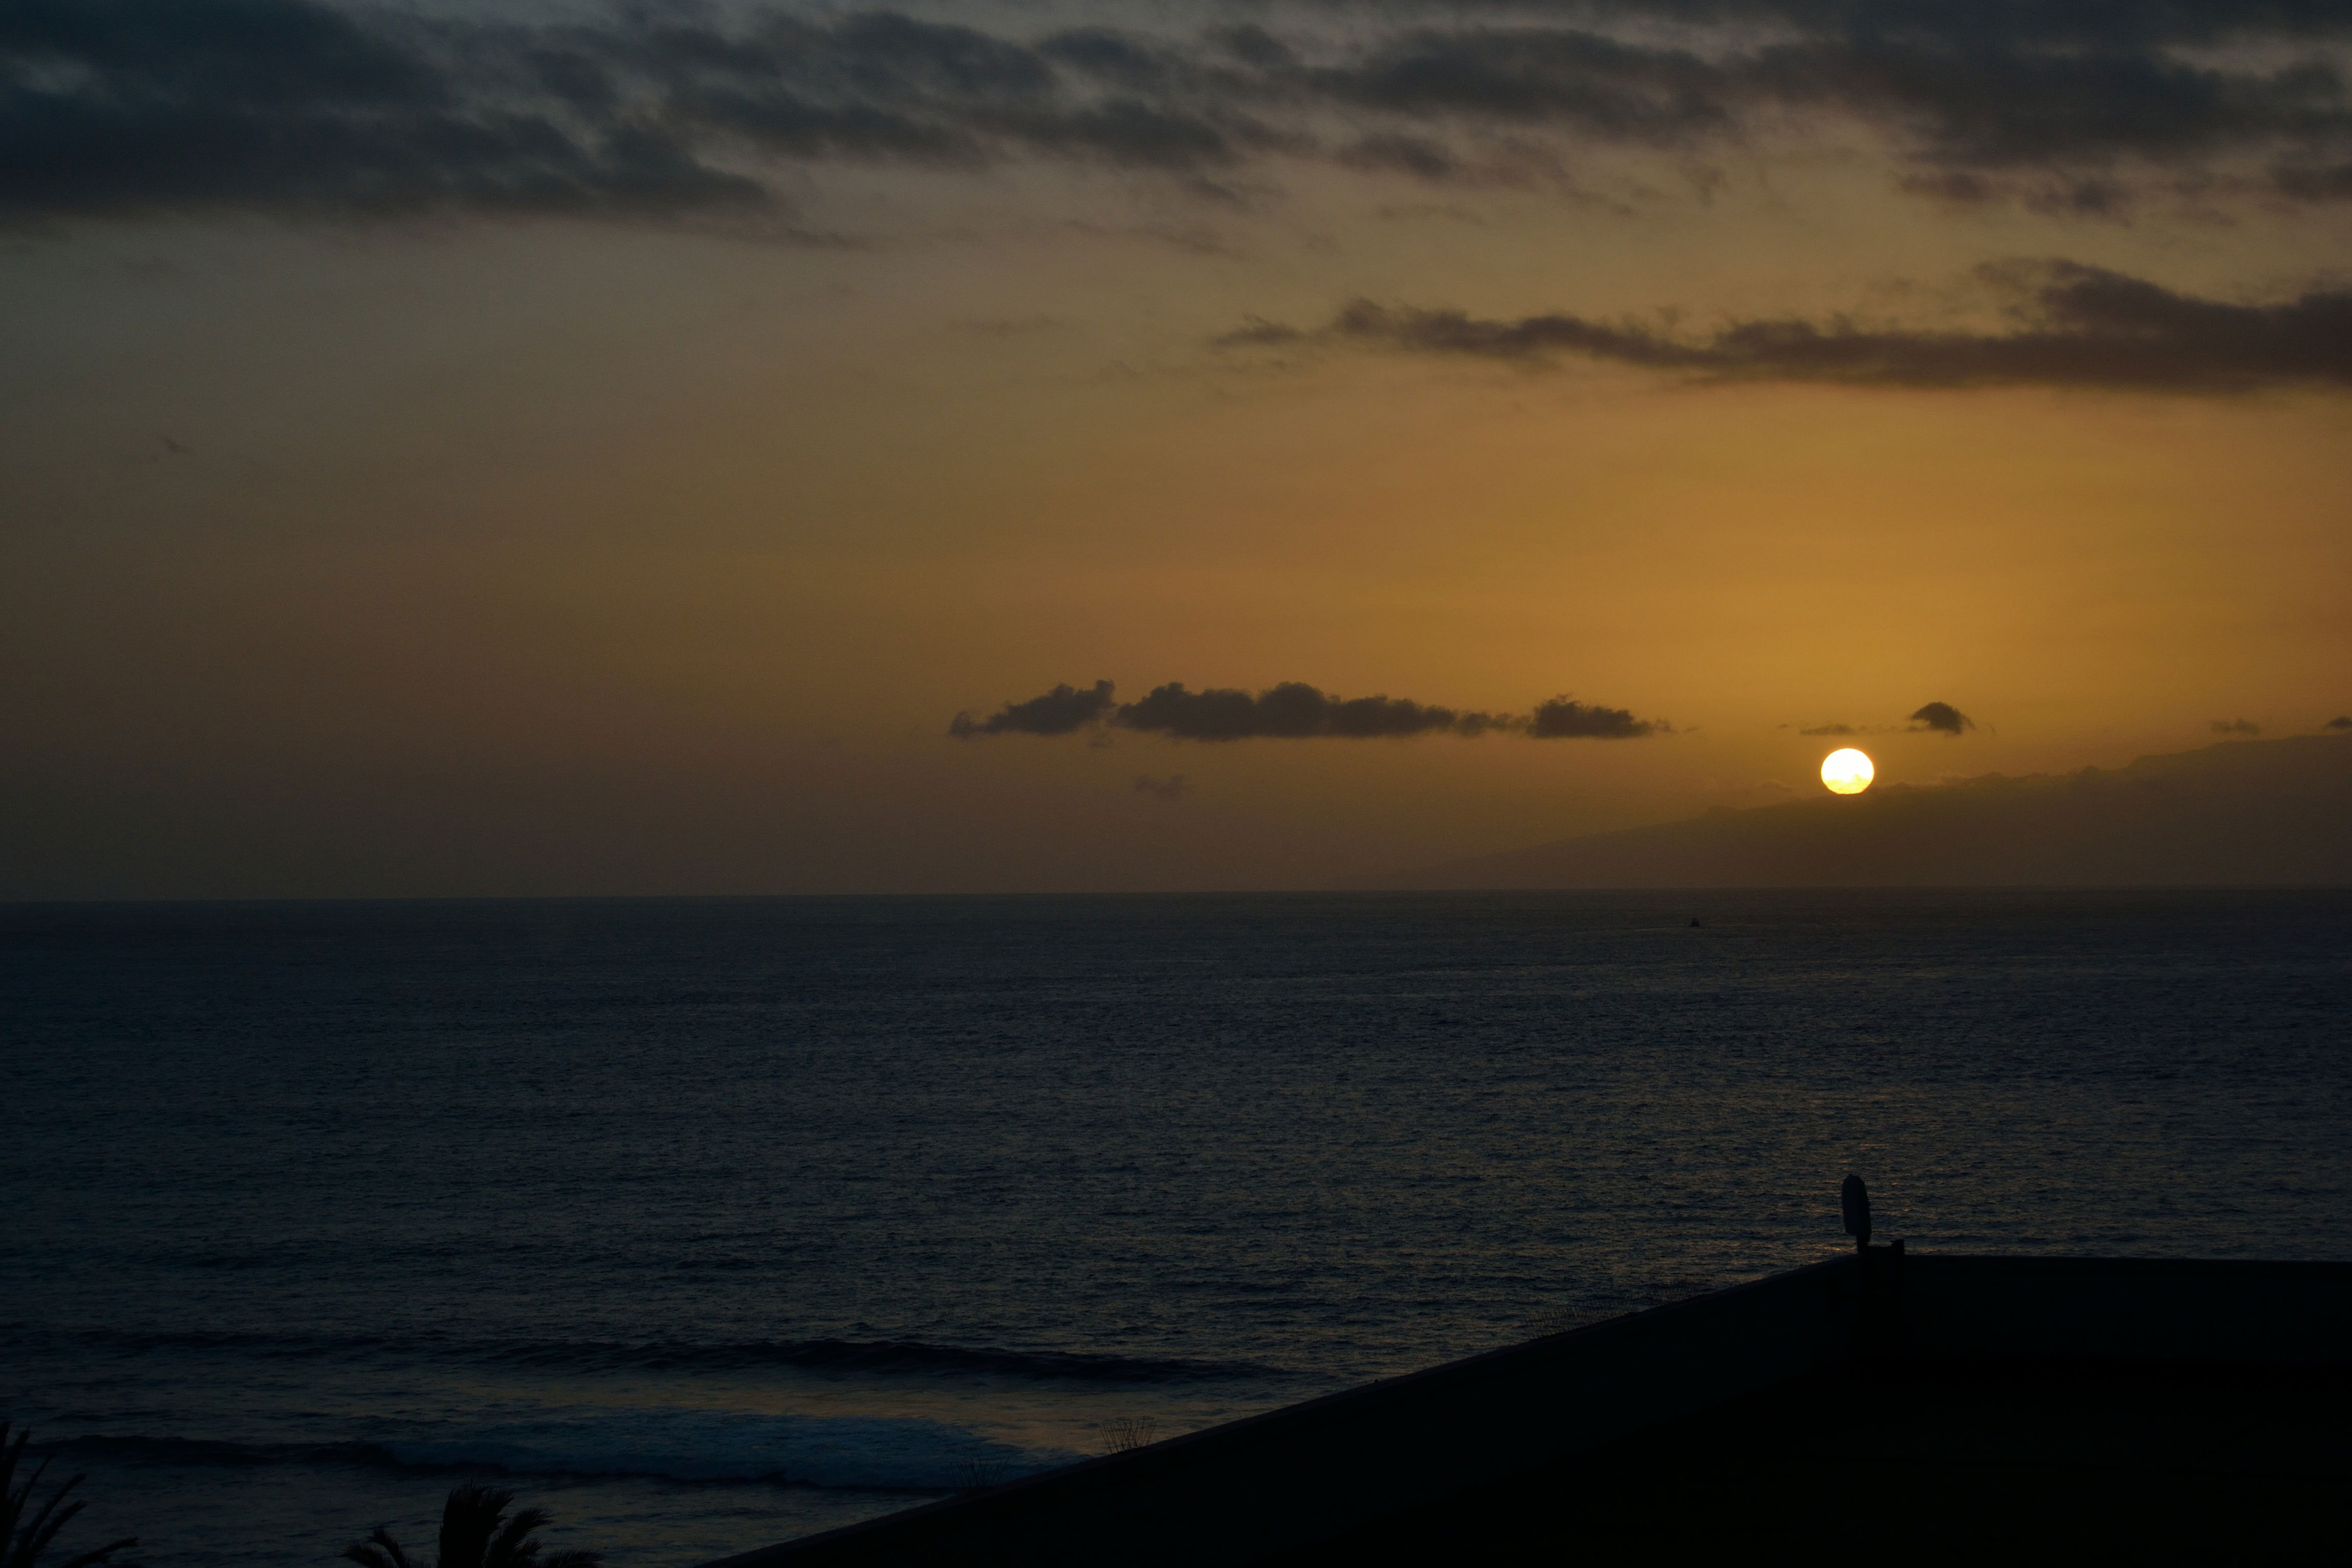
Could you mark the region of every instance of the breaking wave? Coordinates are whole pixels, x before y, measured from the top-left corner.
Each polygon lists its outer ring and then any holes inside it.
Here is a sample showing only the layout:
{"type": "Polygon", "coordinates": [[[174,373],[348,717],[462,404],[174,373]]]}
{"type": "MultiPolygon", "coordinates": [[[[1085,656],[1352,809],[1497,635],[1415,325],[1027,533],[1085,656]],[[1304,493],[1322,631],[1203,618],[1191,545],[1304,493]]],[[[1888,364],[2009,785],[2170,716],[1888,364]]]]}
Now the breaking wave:
{"type": "Polygon", "coordinates": [[[150,1465],[255,1467],[287,1464],[386,1466],[423,1469],[491,1469],[512,1475],[643,1477],[688,1482],[767,1482],[911,1491],[946,1490],[1025,1476],[1081,1458],[1075,1451],[1027,1448],[929,1417],[824,1416],[727,1412],[676,1407],[644,1407],[478,1426],[365,1443],[250,1444],[143,1436],[89,1436],[41,1446],[47,1450],[94,1461],[150,1465]]]}
{"type": "Polygon", "coordinates": [[[826,1339],[799,1342],[757,1342],[728,1345],[569,1343],[504,1348],[485,1358],[504,1363],[580,1369],[739,1370],[762,1366],[887,1373],[964,1373],[1062,1381],[1151,1384],[1262,1378],[1284,1375],[1276,1369],[1249,1363],[1219,1363],[1077,1352],[1034,1352],[933,1345],[909,1341],[856,1342],[826,1339]]]}
{"type": "MultiPolygon", "coordinates": [[[[968,1375],[1084,1383],[1150,1384],[1279,1379],[1292,1374],[1263,1363],[1128,1356],[1102,1353],[934,1345],[914,1341],[761,1341],[735,1343],[559,1342],[508,1342],[356,1336],[271,1335],[217,1331],[136,1331],[89,1329],[56,1335],[83,1347],[131,1354],[157,1352],[240,1352],[273,1359],[368,1360],[389,1357],[528,1367],[556,1371],[648,1371],[720,1372],[778,1368],[890,1375],[968,1375]]],[[[0,1348],[29,1347],[45,1336],[39,1330],[0,1328],[0,1348]]]]}

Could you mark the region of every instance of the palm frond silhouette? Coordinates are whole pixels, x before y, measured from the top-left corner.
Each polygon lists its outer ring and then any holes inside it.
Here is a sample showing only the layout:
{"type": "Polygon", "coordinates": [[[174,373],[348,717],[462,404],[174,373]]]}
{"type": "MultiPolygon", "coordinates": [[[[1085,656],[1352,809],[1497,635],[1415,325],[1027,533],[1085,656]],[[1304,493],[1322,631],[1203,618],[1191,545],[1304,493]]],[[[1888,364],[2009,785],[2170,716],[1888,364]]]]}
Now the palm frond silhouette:
{"type": "MultiPolygon", "coordinates": [[[[569,1550],[541,1556],[541,1543],[529,1538],[550,1521],[544,1510],[530,1508],[506,1514],[515,1493],[467,1482],[452,1489],[446,1501],[438,1542],[437,1568],[598,1568],[603,1559],[593,1551],[569,1550]]],[[[368,1568],[422,1568],[381,1525],[366,1540],[345,1548],[341,1557],[368,1568]]]]}
{"type": "MultiPolygon", "coordinates": [[[[33,1496],[50,1461],[45,1458],[18,1485],[16,1479],[30,1436],[29,1430],[19,1429],[10,1443],[10,1423],[0,1421],[0,1568],[34,1568],[63,1527],[85,1508],[84,1502],[65,1500],[85,1477],[77,1474],[57,1487],[37,1509],[33,1507],[33,1496]]],[[[136,1547],[137,1538],[128,1537],[65,1560],[58,1568],[136,1568],[136,1564],[114,1562],[113,1553],[136,1547]]]]}

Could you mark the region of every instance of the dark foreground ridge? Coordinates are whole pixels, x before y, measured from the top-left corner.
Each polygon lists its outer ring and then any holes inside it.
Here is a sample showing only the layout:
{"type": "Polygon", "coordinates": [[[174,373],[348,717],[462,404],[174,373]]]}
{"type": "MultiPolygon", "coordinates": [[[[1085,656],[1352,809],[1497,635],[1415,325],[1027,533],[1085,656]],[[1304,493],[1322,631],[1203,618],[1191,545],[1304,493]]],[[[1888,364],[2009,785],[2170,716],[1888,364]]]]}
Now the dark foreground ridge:
{"type": "Polygon", "coordinates": [[[1895,1247],[1841,1258],[715,1563],[710,1568],[814,1568],[833,1564],[1328,1563],[1555,1561],[1983,1561],[1988,1553],[2117,1561],[2341,1561],[2352,1444],[2342,1413],[2352,1388],[2352,1263],[1921,1257],[1895,1247]]]}

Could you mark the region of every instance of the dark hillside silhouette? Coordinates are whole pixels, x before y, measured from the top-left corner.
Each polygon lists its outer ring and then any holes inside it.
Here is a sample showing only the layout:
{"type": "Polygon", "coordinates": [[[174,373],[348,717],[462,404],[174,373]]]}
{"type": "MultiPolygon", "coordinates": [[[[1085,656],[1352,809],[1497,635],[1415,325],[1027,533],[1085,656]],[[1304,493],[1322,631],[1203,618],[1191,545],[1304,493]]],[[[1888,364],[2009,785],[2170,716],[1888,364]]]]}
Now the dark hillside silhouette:
{"type": "Polygon", "coordinates": [[[1620,887],[2352,885],[2352,735],[2225,742],[2194,752],[2145,757],[2124,768],[2012,778],[1997,774],[1931,787],[1880,786],[1856,797],[1821,797],[1748,810],[1719,808],[1696,819],[1579,837],[1388,876],[1378,886],[1414,889],[1613,888],[1620,887]]]}

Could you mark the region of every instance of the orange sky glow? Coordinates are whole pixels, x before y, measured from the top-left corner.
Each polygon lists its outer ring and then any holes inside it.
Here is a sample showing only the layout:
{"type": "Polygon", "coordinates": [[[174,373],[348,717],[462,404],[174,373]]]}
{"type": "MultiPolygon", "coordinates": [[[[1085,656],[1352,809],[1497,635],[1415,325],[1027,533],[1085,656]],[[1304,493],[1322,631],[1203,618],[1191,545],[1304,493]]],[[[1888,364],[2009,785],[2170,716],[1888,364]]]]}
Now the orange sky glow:
{"type": "MultiPolygon", "coordinates": [[[[2074,33],[1997,39],[2007,58],[2143,65],[2176,133],[2136,144],[2124,103],[2067,140],[1997,83],[1911,104],[1763,75],[1764,38],[1803,47],[1814,10],[1751,6],[1088,8],[937,6],[857,29],[840,14],[724,6],[692,23],[765,47],[758,83],[831,128],[793,142],[730,121],[618,11],[505,11],[597,61],[663,129],[669,161],[626,165],[587,98],[526,106],[578,141],[583,171],[414,170],[414,161],[148,173],[0,171],[1,898],[1300,888],[1818,790],[1822,757],[1858,743],[1888,784],[2073,769],[2213,743],[2220,722],[2308,734],[2351,707],[2352,110],[2342,87],[2282,86],[2281,60],[2342,67],[2352,12],[2287,29],[2126,27],[2095,6],[2074,33]],[[1283,682],[1513,716],[1562,695],[1657,723],[1640,736],[1185,737],[1118,722],[952,739],[951,720],[1108,679],[1124,704],[1169,684],[1260,691],[1283,682]],[[2298,100],[2240,124],[2166,72],[2187,60],[2298,100]],[[1930,701],[1973,721],[1956,735],[1910,721],[1930,701]],[[1596,77],[1591,39],[1646,54],[1596,77]]],[[[456,73],[467,17],[271,0],[376,49],[456,73]]],[[[128,79],[156,68],[123,40],[58,32],[0,46],[9,93],[68,93],[42,60],[128,79]]],[[[1957,60],[1992,22],[1958,10],[1881,45],[1957,60]]],[[[225,73],[170,101],[197,118],[242,91],[225,73]]],[[[455,78],[457,110],[489,121],[503,86],[455,78]]],[[[290,47],[223,34],[225,58],[290,47]]]]}

